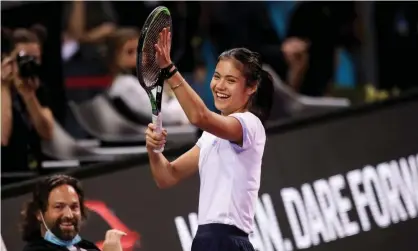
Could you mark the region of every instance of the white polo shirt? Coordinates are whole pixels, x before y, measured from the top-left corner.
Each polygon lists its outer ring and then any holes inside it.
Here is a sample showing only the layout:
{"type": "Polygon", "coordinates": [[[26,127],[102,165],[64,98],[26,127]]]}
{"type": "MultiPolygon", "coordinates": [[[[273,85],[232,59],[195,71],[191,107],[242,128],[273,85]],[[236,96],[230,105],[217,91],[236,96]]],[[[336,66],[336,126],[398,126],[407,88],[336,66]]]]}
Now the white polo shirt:
{"type": "Polygon", "coordinates": [[[200,183],[200,193],[199,198],[198,221],[199,225],[211,223],[221,223],[235,226],[247,233],[252,233],[256,202],[260,185],[261,167],[266,138],[265,130],[259,118],[250,112],[236,113],[229,115],[238,119],[242,125],[243,131],[243,143],[242,147],[204,131],[197,144],[200,149],[199,165],[200,183]]]}

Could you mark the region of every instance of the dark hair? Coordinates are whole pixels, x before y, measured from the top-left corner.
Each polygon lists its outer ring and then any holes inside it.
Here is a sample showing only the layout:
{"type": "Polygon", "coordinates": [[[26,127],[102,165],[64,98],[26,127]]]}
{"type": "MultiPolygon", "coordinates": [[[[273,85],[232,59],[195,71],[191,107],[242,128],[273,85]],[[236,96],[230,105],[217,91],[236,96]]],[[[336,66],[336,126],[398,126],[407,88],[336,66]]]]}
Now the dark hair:
{"type": "Polygon", "coordinates": [[[134,28],[118,28],[113,32],[106,38],[105,47],[105,60],[107,64],[112,75],[116,73],[121,70],[117,65],[117,61],[116,59],[118,54],[126,42],[133,39],[139,38],[139,31],[134,28]]]}
{"type": "Polygon", "coordinates": [[[42,213],[46,212],[48,206],[49,194],[53,189],[62,185],[68,185],[73,187],[77,193],[79,198],[81,215],[84,220],[86,217],[86,209],[84,203],[84,193],[80,182],[76,179],[72,177],[65,175],[53,175],[43,179],[36,184],[32,194],[32,200],[25,204],[24,208],[21,212],[22,220],[21,226],[22,234],[22,239],[27,242],[29,242],[41,237],[40,223],[37,217],[38,212],[41,211],[42,213]]]}
{"type": "Polygon", "coordinates": [[[37,43],[42,46],[46,40],[47,36],[47,33],[46,28],[38,24],[35,24],[28,29],[24,28],[19,28],[13,31],[10,39],[13,47],[14,47],[19,43],[37,43]]]}
{"type": "Polygon", "coordinates": [[[242,64],[243,68],[243,74],[246,79],[246,84],[251,87],[257,85],[256,91],[250,99],[248,106],[249,111],[256,115],[263,123],[269,118],[271,109],[272,108],[274,87],[272,78],[270,74],[262,69],[262,65],[261,56],[257,53],[245,48],[235,48],[224,52],[218,57],[218,62],[223,59],[233,58],[242,64]]]}

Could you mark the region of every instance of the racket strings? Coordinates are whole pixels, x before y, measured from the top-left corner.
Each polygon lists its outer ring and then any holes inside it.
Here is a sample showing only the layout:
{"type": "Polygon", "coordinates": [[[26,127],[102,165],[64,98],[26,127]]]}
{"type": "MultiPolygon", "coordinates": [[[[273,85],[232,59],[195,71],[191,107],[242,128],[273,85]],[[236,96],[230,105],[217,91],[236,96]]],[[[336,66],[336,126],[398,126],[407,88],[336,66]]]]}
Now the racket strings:
{"type": "Polygon", "coordinates": [[[165,28],[171,28],[171,17],[163,12],[154,18],[150,25],[147,32],[146,39],[142,52],[142,70],[144,81],[147,87],[151,87],[155,85],[158,79],[160,70],[155,56],[156,52],[154,45],[158,43],[159,33],[165,28]]]}

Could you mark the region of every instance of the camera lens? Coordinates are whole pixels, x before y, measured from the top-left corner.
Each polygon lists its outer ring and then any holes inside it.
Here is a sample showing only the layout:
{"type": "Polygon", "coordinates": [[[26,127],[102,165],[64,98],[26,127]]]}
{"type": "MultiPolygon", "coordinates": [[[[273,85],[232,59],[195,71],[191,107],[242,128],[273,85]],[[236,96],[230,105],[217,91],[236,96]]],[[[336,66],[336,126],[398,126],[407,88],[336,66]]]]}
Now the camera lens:
{"type": "Polygon", "coordinates": [[[20,51],[17,56],[17,63],[19,70],[19,75],[23,78],[30,78],[37,77],[39,72],[39,66],[37,62],[35,57],[28,55],[23,51],[20,51]]]}

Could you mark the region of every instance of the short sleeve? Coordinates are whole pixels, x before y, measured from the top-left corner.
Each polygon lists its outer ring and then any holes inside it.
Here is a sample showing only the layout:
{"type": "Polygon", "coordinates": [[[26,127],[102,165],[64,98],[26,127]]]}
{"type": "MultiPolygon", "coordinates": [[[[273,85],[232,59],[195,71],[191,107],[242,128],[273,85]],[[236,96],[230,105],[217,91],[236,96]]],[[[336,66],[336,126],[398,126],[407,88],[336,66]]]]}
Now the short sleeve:
{"type": "Polygon", "coordinates": [[[264,130],[264,128],[261,122],[258,117],[257,117],[253,114],[249,112],[245,112],[247,113],[236,113],[229,115],[238,119],[242,127],[243,135],[243,142],[242,146],[240,146],[234,143],[231,143],[235,150],[241,151],[245,150],[249,148],[256,143],[256,138],[258,137],[259,131],[264,130]]]}
{"type": "Polygon", "coordinates": [[[196,144],[201,150],[209,141],[209,135],[208,133],[204,131],[201,136],[198,140],[196,144]]]}

